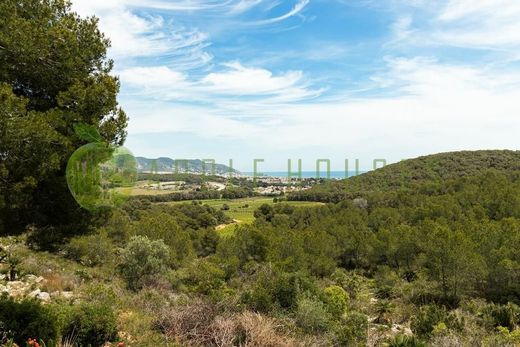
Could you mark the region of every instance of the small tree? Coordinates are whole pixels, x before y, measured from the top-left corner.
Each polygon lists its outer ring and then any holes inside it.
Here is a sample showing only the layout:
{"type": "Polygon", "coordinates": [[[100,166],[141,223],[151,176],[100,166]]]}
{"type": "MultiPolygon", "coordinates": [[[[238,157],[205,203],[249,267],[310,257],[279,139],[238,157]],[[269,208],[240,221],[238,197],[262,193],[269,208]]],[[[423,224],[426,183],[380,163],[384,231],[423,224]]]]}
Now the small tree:
{"type": "Polygon", "coordinates": [[[324,289],[324,299],[327,309],[331,314],[337,318],[343,316],[346,312],[348,307],[349,301],[349,296],[347,292],[341,287],[336,285],[332,285],[324,289]]]}
{"type": "Polygon", "coordinates": [[[170,258],[170,253],[169,249],[162,240],[151,241],[147,237],[141,236],[136,236],[131,238],[126,248],[123,250],[121,262],[119,266],[119,270],[122,276],[127,282],[129,288],[133,290],[139,290],[146,284],[151,282],[159,276],[167,271],[170,258]]]}

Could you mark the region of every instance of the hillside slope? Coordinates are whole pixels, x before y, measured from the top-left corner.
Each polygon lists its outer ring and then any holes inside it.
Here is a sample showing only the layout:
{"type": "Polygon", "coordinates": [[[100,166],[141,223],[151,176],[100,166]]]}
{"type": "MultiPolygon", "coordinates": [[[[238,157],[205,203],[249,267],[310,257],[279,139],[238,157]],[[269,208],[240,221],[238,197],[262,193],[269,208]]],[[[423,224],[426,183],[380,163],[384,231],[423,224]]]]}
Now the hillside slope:
{"type": "Polygon", "coordinates": [[[486,171],[493,170],[504,172],[514,172],[520,170],[520,151],[500,150],[481,150],[479,151],[464,151],[435,154],[402,161],[377,170],[371,171],[355,177],[338,181],[329,181],[305,191],[297,192],[289,196],[289,200],[340,201],[348,198],[352,198],[362,193],[395,190],[406,188],[411,188],[430,183],[432,184],[462,177],[474,176],[486,171]]]}
{"type": "MultiPolygon", "coordinates": [[[[187,159],[183,160],[179,159],[179,163],[176,164],[176,160],[166,157],[162,157],[155,159],[151,159],[143,157],[136,157],[138,169],[139,172],[173,172],[177,169],[177,165],[180,172],[198,173],[202,173],[204,169],[208,172],[212,171],[212,166],[210,162],[203,163],[203,161],[198,159],[187,159]]],[[[231,173],[229,172],[238,173],[238,171],[223,164],[216,163],[214,169],[216,175],[225,175],[231,173]]]]}

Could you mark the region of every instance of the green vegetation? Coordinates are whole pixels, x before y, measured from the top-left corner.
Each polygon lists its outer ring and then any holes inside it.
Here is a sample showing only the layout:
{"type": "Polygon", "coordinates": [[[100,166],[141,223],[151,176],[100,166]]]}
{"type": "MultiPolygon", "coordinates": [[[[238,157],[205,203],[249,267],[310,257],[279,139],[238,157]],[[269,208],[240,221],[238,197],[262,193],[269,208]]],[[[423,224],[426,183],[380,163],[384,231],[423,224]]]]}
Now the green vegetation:
{"type": "Polygon", "coordinates": [[[227,175],[231,173],[237,173],[237,170],[231,168],[223,164],[215,163],[214,166],[210,160],[204,162],[199,159],[195,160],[181,159],[176,160],[169,158],[163,157],[155,159],[150,159],[142,157],[136,157],[141,172],[155,173],[160,172],[181,172],[185,171],[210,174],[212,173],[222,175],[227,175]]]}
{"type": "Polygon", "coordinates": [[[7,0],[0,3],[0,229],[0,317],[0,346],[22,345],[30,338],[41,339],[49,346],[293,346],[512,346],[520,344],[520,152],[486,151],[439,154],[403,162],[342,182],[330,182],[290,196],[294,201],[252,197],[252,187],[244,182],[213,191],[202,185],[198,191],[130,198],[122,206],[89,212],[81,211],[66,188],[65,165],[70,155],[89,138],[115,145],[123,143],[127,118],[117,105],[118,80],[109,74],[113,63],[105,57],[108,41],[98,30],[96,19],[80,19],[63,0],[7,0]],[[75,123],[90,125],[75,135],[75,123]],[[174,200],[215,199],[178,203],[174,200]]]}
{"type": "Polygon", "coordinates": [[[45,233],[53,234],[55,239],[61,239],[74,233],[85,232],[94,221],[93,215],[81,209],[75,202],[69,191],[64,175],[67,162],[71,154],[84,143],[74,132],[73,124],[83,123],[96,127],[107,143],[115,145],[122,144],[126,136],[127,117],[119,107],[116,98],[119,88],[119,80],[110,74],[114,63],[105,56],[110,41],[99,32],[96,18],[82,19],[70,10],[69,3],[64,0],[48,1],[25,0],[21,1],[7,0],[0,3],[0,91],[0,151],[2,158],[0,165],[0,234],[22,232],[28,224],[50,229],[45,233]]]}
{"type": "Polygon", "coordinates": [[[506,173],[520,170],[520,151],[496,150],[484,150],[480,151],[466,151],[436,154],[403,161],[347,179],[338,181],[327,181],[311,189],[290,194],[288,200],[299,200],[331,202],[337,202],[347,199],[353,199],[368,192],[396,191],[406,189],[428,189],[431,185],[434,190],[436,185],[441,185],[444,181],[481,174],[489,170],[494,170],[506,173]]]}

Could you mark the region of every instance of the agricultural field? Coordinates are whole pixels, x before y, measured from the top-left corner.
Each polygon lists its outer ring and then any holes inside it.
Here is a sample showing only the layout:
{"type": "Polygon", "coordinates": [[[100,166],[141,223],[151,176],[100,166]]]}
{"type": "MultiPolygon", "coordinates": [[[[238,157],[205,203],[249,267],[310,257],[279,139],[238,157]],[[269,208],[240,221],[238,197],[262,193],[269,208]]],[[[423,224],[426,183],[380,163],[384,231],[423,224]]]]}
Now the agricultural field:
{"type": "MultiPolygon", "coordinates": [[[[237,225],[244,223],[248,224],[253,222],[255,218],[254,215],[254,211],[264,204],[274,204],[273,197],[250,197],[252,198],[232,199],[217,199],[203,200],[202,203],[208,205],[216,209],[221,209],[225,204],[230,208],[224,211],[224,213],[234,220],[234,223],[217,226],[220,236],[228,236],[233,233],[237,225]]],[[[283,203],[293,206],[314,206],[324,204],[319,202],[295,201],[284,201],[283,203]]],[[[177,201],[173,202],[169,202],[168,204],[173,204],[188,203],[185,201],[177,201]]]]}

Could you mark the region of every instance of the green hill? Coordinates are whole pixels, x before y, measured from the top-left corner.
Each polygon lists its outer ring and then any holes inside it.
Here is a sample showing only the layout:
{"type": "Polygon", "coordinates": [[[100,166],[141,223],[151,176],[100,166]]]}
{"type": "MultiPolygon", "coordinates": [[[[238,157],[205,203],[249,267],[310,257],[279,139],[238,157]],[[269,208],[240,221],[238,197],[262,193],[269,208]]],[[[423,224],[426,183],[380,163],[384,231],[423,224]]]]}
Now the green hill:
{"type": "Polygon", "coordinates": [[[293,193],[288,198],[292,200],[310,200],[332,202],[355,197],[360,194],[377,191],[397,190],[407,188],[411,189],[426,184],[434,184],[449,180],[477,175],[486,171],[493,170],[504,172],[512,172],[520,170],[520,151],[500,150],[481,150],[479,151],[464,151],[435,154],[402,161],[394,164],[347,179],[338,181],[328,181],[309,190],[293,193]]]}
{"type": "MultiPolygon", "coordinates": [[[[182,172],[201,174],[204,170],[209,173],[212,169],[212,165],[209,161],[204,164],[203,160],[195,159],[180,159],[176,160],[166,157],[162,157],[155,159],[151,159],[143,157],[136,157],[138,169],[139,172],[175,172],[177,169],[182,172]]],[[[215,174],[220,175],[226,175],[230,173],[230,171],[234,173],[239,173],[238,171],[223,164],[215,163],[215,174]]]]}

